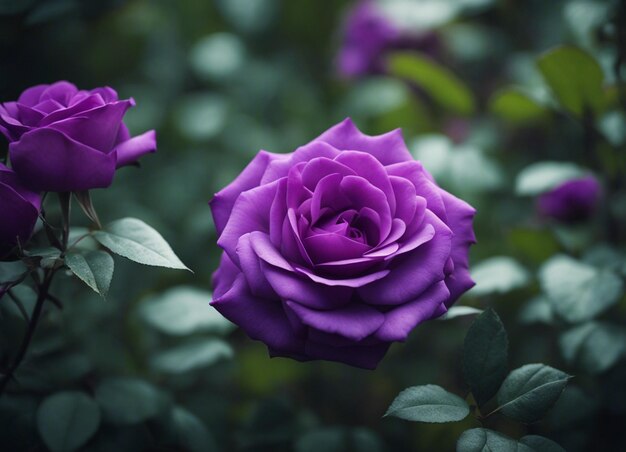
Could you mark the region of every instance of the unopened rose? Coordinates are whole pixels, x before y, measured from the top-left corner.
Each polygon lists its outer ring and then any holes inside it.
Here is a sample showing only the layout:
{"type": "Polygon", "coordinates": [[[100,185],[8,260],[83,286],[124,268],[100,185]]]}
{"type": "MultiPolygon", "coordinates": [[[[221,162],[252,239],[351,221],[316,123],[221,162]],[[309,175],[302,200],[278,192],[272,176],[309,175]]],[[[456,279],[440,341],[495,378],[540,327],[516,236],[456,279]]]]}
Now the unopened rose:
{"type": "Polygon", "coordinates": [[[472,225],[475,210],[466,203],[438,187],[419,162],[412,159],[399,130],[378,136],[363,135],[348,118],[308,144],[289,154],[277,154],[261,151],[232,183],[215,195],[210,204],[219,236],[218,243],[224,251],[220,265],[214,276],[214,306],[226,317],[243,328],[249,336],[266,343],[272,356],[286,356],[301,360],[322,359],[338,361],[365,368],[374,368],[393,341],[403,341],[416,325],[443,314],[456,299],[473,285],[468,270],[468,249],[475,240],[472,225]]]}
{"type": "Polygon", "coordinates": [[[38,193],[33,192],[25,187],[14,172],[1,163],[0,165],[0,257],[13,248],[19,243],[23,245],[30,237],[38,217],[41,204],[41,199],[38,193]]]}
{"type": "Polygon", "coordinates": [[[0,105],[0,130],[10,142],[9,153],[12,167],[26,185],[35,190],[66,192],[108,187],[112,182],[116,169],[135,162],[143,154],[156,151],[155,131],[150,131],[132,138],[122,120],[127,110],[135,104],[133,99],[119,100],[116,92],[109,87],[97,88],[90,91],[79,90],[69,82],[62,81],[49,85],[38,85],[25,90],[16,102],[7,102],[0,105]]]}

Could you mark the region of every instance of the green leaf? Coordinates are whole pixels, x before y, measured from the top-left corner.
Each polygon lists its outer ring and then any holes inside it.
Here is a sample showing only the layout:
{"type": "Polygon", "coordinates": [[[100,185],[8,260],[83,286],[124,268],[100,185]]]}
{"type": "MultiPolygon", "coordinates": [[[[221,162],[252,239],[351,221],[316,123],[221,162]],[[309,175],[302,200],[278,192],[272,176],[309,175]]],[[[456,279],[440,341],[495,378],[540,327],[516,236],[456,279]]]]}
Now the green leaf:
{"type": "Polygon", "coordinates": [[[551,50],[541,56],[538,60],[538,67],[545,80],[552,90],[560,104],[566,109],[578,116],[582,116],[587,109],[594,113],[598,113],[604,108],[603,75],[601,67],[593,57],[579,48],[568,46],[563,46],[551,50]]]}
{"type": "Polygon", "coordinates": [[[0,262],[0,285],[17,282],[21,279],[28,270],[27,266],[21,261],[12,261],[8,262],[0,262]]]}
{"type": "Polygon", "coordinates": [[[65,258],[65,263],[74,274],[97,293],[106,298],[112,279],[114,270],[114,261],[111,255],[104,251],[96,250],[84,253],[72,252],[68,252],[65,258]]]}
{"type": "Polygon", "coordinates": [[[37,423],[39,431],[47,447],[53,452],[62,451],[73,451],[79,448],[87,442],[97,430],[100,424],[100,411],[96,402],[86,395],[80,392],[69,391],[55,394],[46,398],[38,408],[37,417],[37,423]]]}
{"type": "Polygon", "coordinates": [[[100,230],[93,233],[95,239],[113,252],[141,264],[178,269],[189,270],[179,259],[165,240],[158,232],[140,220],[133,218],[125,218],[111,223],[100,230]]]}
{"type": "Polygon", "coordinates": [[[193,452],[208,452],[218,450],[215,441],[203,423],[193,414],[181,407],[173,407],[170,418],[168,423],[168,427],[172,428],[174,435],[174,441],[186,451],[193,452]]]}
{"type": "Polygon", "coordinates": [[[96,390],[95,396],[107,421],[116,424],[135,424],[155,416],[164,411],[169,406],[169,401],[166,396],[150,384],[142,380],[131,378],[112,378],[102,382],[96,390]]]}
{"type": "Polygon", "coordinates": [[[496,93],[490,101],[490,109],[496,115],[514,124],[521,124],[535,122],[543,120],[548,117],[548,111],[534,99],[520,89],[509,88],[496,93]]]}
{"type": "Polygon", "coordinates": [[[179,346],[159,353],[152,361],[152,365],[156,370],[173,374],[183,373],[209,366],[220,360],[225,359],[232,358],[234,353],[230,345],[219,339],[211,339],[204,339],[179,346]]]}
{"type": "Polygon", "coordinates": [[[570,329],[561,335],[559,343],[563,357],[570,365],[574,365],[592,374],[599,374],[613,367],[626,353],[626,330],[617,326],[602,322],[596,322],[592,321],[570,329]]]}
{"type": "Polygon", "coordinates": [[[475,108],[475,103],[472,93],[462,81],[448,69],[435,62],[425,55],[414,52],[398,52],[391,55],[388,60],[388,70],[391,74],[408,80],[414,83],[426,92],[441,107],[451,112],[466,115],[471,114],[475,108]]]}
{"type": "Polygon", "coordinates": [[[564,255],[559,255],[552,258],[542,266],[539,272],[539,277],[542,288],[550,300],[553,309],[560,317],[569,322],[576,323],[592,319],[614,305],[619,300],[623,293],[624,287],[622,279],[610,270],[602,270],[576,260],[564,255]]]}
{"type": "Polygon", "coordinates": [[[529,364],[516,369],[509,374],[498,391],[497,398],[499,406],[498,410],[508,417],[524,423],[532,423],[542,418],[545,414],[556,402],[565,388],[570,377],[563,372],[543,364],[529,364]]]}
{"type": "Polygon", "coordinates": [[[500,256],[487,259],[474,266],[472,273],[472,277],[476,283],[471,293],[476,296],[497,293],[503,294],[525,286],[529,283],[530,279],[529,273],[524,267],[511,257],[505,256],[500,256]]]}
{"type": "Polygon", "coordinates": [[[464,342],[462,363],[464,378],[480,407],[491,399],[497,392],[507,373],[508,345],[507,333],[500,319],[494,310],[488,309],[476,318],[467,333],[464,342]]]}
{"type": "Polygon", "coordinates": [[[553,441],[547,438],[541,436],[535,435],[528,435],[520,438],[520,443],[528,446],[535,451],[540,452],[566,452],[560,445],[553,441]]]}
{"type": "Polygon", "coordinates": [[[225,318],[213,307],[209,303],[211,299],[211,293],[188,286],[179,286],[168,290],[161,294],[142,303],[140,313],[143,319],[154,328],[164,333],[172,335],[187,335],[199,332],[205,332],[219,334],[226,334],[234,328],[233,324],[225,318]]]}
{"type": "Polygon", "coordinates": [[[519,312],[519,321],[523,324],[527,325],[541,323],[549,325],[553,323],[554,317],[552,307],[550,302],[545,296],[537,296],[526,303],[519,312]]]}
{"type": "Polygon", "coordinates": [[[469,413],[469,407],[463,399],[451,393],[436,385],[426,385],[407,388],[398,395],[384,415],[412,421],[435,423],[441,423],[458,421],[464,419],[469,413]]]}
{"type": "Polygon", "coordinates": [[[488,429],[480,428],[475,428],[466,431],[458,438],[456,452],[538,452],[526,445],[512,439],[500,433],[488,429]]]}
{"type": "Polygon", "coordinates": [[[520,172],[517,177],[515,191],[517,195],[524,196],[535,196],[548,191],[568,180],[584,176],[587,172],[573,163],[565,162],[544,161],[530,165],[520,172]]]}
{"type": "Polygon", "coordinates": [[[471,315],[482,314],[483,310],[469,306],[453,306],[448,309],[446,313],[436,320],[450,320],[458,317],[471,315]]]}

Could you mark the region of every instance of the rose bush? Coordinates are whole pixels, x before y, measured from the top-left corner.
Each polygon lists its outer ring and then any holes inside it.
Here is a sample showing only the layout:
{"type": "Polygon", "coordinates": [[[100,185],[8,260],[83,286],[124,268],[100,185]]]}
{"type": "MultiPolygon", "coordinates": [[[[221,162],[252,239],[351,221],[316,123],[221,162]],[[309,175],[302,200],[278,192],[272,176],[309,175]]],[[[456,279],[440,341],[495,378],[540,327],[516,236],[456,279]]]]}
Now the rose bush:
{"type": "Polygon", "coordinates": [[[66,192],[108,187],[112,182],[116,169],[122,166],[134,163],[142,154],[156,151],[156,138],[153,130],[132,138],[122,119],[127,110],[135,104],[133,99],[119,100],[117,93],[109,87],[97,88],[90,91],[79,90],[69,82],[62,81],[49,85],[38,85],[25,90],[15,102],[7,102],[0,105],[0,130],[10,142],[9,153],[12,167],[26,185],[34,190],[66,192]]]}
{"type": "Polygon", "coordinates": [[[31,235],[38,217],[41,205],[41,199],[38,194],[26,188],[18,178],[15,173],[4,165],[0,163],[0,211],[2,214],[2,220],[0,223],[0,257],[19,243],[23,245],[29,239],[31,235]]]}
{"type": "Polygon", "coordinates": [[[283,155],[261,151],[233,182],[215,195],[210,204],[219,237],[218,244],[224,251],[219,268],[214,275],[214,306],[226,317],[243,328],[249,336],[266,343],[272,356],[286,356],[301,360],[320,359],[334,360],[365,368],[374,368],[393,341],[403,341],[414,327],[423,321],[442,315],[459,296],[473,285],[468,270],[468,249],[475,240],[472,225],[475,210],[465,202],[439,188],[420,163],[412,159],[399,130],[377,136],[364,135],[347,119],[295,152],[283,155]]]}
{"type": "Polygon", "coordinates": [[[579,178],[573,179],[566,181],[549,191],[541,195],[538,199],[538,207],[539,211],[543,216],[551,218],[564,223],[576,223],[590,218],[596,210],[601,196],[601,188],[600,184],[596,178],[592,176],[586,176],[579,178]]]}

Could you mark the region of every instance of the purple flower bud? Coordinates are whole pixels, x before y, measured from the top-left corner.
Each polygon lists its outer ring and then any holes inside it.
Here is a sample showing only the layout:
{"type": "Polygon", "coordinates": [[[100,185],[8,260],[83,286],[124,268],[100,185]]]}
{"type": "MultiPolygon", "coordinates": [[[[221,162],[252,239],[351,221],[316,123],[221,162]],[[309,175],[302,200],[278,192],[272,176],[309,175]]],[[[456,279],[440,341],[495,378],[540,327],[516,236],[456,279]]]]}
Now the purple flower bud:
{"type": "Polygon", "coordinates": [[[541,214],[546,217],[552,218],[564,223],[573,223],[583,221],[589,219],[594,213],[600,200],[601,194],[601,188],[599,183],[595,177],[591,176],[569,180],[561,184],[549,191],[541,195],[538,200],[538,209],[541,214]]]}

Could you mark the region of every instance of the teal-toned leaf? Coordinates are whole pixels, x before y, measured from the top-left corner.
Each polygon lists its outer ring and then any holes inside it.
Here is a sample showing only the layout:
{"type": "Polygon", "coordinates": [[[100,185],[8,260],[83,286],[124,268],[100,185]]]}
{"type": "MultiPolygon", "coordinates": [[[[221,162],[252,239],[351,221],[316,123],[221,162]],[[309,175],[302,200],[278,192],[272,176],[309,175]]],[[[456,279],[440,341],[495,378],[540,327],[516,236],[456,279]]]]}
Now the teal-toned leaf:
{"type": "Polygon", "coordinates": [[[11,261],[7,262],[0,262],[0,287],[5,284],[8,284],[16,282],[20,280],[28,270],[27,266],[21,261],[11,261]]]}
{"type": "Polygon", "coordinates": [[[84,253],[68,252],[65,258],[65,263],[73,273],[93,290],[101,295],[104,299],[107,294],[112,280],[114,269],[114,261],[111,255],[104,251],[97,250],[84,253]]]}
{"type": "Polygon", "coordinates": [[[592,321],[575,327],[562,334],[559,340],[560,349],[563,356],[570,365],[574,365],[592,374],[602,373],[615,365],[617,361],[626,355],[626,329],[608,323],[592,321]]]}
{"type": "Polygon", "coordinates": [[[499,410],[508,417],[524,423],[532,423],[542,418],[545,414],[556,402],[565,388],[570,377],[566,373],[543,364],[529,364],[514,370],[506,377],[497,395],[499,410]]]}
{"type": "Polygon", "coordinates": [[[218,449],[214,439],[203,423],[194,415],[182,407],[173,407],[168,425],[173,431],[175,443],[183,448],[183,450],[191,452],[208,452],[217,451],[218,449]]]}
{"type": "Polygon", "coordinates": [[[547,438],[537,435],[528,435],[520,438],[520,443],[530,447],[532,449],[537,452],[566,452],[560,445],[553,441],[547,438]]]}
{"type": "Polygon", "coordinates": [[[506,331],[500,319],[494,310],[488,309],[477,317],[469,328],[464,341],[462,363],[464,378],[479,405],[482,406],[496,394],[507,373],[508,347],[508,340],[506,331]]]}
{"type": "Polygon", "coordinates": [[[527,325],[540,323],[549,325],[553,323],[554,317],[553,310],[550,302],[545,296],[537,296],[526,303],[519,312],[519,321],[522,323],[527,325]]]}
{"type": "Polygon", "coordinates": [[[483,310],[469,306],[453,306],[448,309],[446,313],[436,320],[450,320],[455,318],[464,316],[482,314],[483,310]]]}
{"type": "Polygon", "coordinates": [[[475,103],[472,93],[462,81],[448,69],[440,65],[425,55],[413,52],[399,52],[391,55],[388,60],[388,70],[391,74],[402,78],[414,83],[422,89],[442,108],[451,112],[465,115],[469,115],[474,111],[475,103]]]}
{"type": "Polygon", "coordinates": [[[37,414],[37,423],[39,432],[47,447],[54,452],[77,450],[89,440],[97,430],[100,424],[100,411],[97,403],[84,393],[71,391],[54,394],[45,399],[39,407],[37,414]]]}
{"type": "Polygon", "coordinates": [[[48,268],[53,268],[56,264],[60,262],[60,256],[61,252],[58,248],[52,247],[43,247],[39,248],[34,248],[27,250],[25,250],[25,254],[30,257],[38,259],[39,265],[43,268],[50,269],[48,268]]]}
{"type": "Polygon", "coordinates": [[[490,109],[494,114],[507,121],[516,124],[523,124],[535,122],[543,120],[548,117],[548,110],[529,95],[520,89],[509,88],[496,93],[490,101],[490,109]]]}
{"type": "Polygon", "coordinates": [[[174,374],[183,373],[209,366],[223,359],[227,359],[233,357],[233,350],[227,343],[219,339],[210,338],[196,341],[186,344],[161,352],[152,359],[152,364],[155,369],[162,372],[174,374]]]}
{"type": "Polygon", "coordinates": [[[466,431],[458,438],[456,450],[458,452],[538,452],[528,446],[508,437],[503,434],[487,429],[479,428],[475,428],[466,431]]]}
{"type": "Polygon", "coordinates": [[[564,108],[581,117],[587,110],[594,113],[598,113],[604,108],[603,77],[603,72],[597,61],[586,52],[578,48],[569,46],[563,46],[551,50],[541,56],[538,61],[539,70],[559,102],[564,108]]]}
{"type": "Polygon", "coordinates": [[[517,175],[515,193],[522,196],[535,196],[550,190],[570,179],[581,177],[587,174],[585,170],[572,163],[566,162],[558,162],[546,161],[533,164],[527,167],[517,175]]]}
{"type": "Polygon", "coordinates": [[[111,223],[100,230],[93,233],[95,239],[114,253],[141,264],[178,269],[188,269],[174,253],[169,245],[158,232],[140,220],[133,218],[125,218],[111,223]]]}
{"type": "Polygon", "coordinates": [[[212,293],[188,286],[178,286],[147,300],[141,305],[140,314],[147,323],[161,332],[172,335],[186,335],[201,332],[220,334],[225,334],[233,330],[234,325],[220,314],[210,303],[212,293]]]}
{"type": "Polygon", "coordinates": [[[472,270],[472,277],[477,285],[471,290],[473,295],[478,296],[495,293],[506,293],[525,286],[530,282],[530,276],[527,270],[513,258],[505,256],[500,256],[487,259],[474,266],[472,270]]]}
{"type": "Polygon", "coordinates": [[[539,272],[541,287],[550,300],[553,309],[560,317],[569,322],[576,323],[592,319],[606,310],[617,302],[623,294],[624,286],[622,279],[610,270],[599,269],[564,255],[559,255],[552,258],[542,266],[539,272]]]}
{"type": "Polygon", "coordinates": [[[155,416],[164,411],[170,405],[167,397],[153,386],[142,380],[131,378],[112,378],[104,381],[97,387],[95,396],[102,410],[104,417],[108,422],[116,424],[135,424],[155,416]]]}
{"type": "Polygon", "coordinates": [[[425,385],[407,388],[398,395],[386,412],[384,416],[391,416],[411,421],[434,423],[441,423],[458,421],[464,419],[469,413],[469,407],[463,399],[451,393],[436,385],[425,385]]]}

